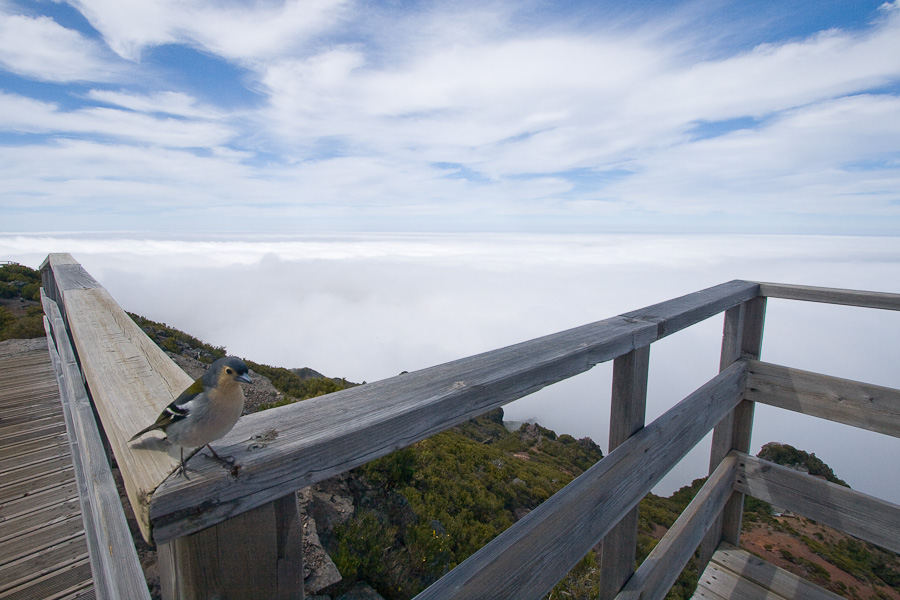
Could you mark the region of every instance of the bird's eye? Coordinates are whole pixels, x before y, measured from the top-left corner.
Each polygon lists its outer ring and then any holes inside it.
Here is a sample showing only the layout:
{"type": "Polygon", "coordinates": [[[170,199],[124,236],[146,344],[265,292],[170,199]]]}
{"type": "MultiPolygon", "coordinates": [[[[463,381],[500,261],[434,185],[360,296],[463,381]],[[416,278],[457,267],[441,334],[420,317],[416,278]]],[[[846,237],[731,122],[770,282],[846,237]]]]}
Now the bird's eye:
{"type": "Polygon", "coordinates": [[[226,370],[227,374],[233,374],[233,373],[232,369],[228,368],[226,370]]]}

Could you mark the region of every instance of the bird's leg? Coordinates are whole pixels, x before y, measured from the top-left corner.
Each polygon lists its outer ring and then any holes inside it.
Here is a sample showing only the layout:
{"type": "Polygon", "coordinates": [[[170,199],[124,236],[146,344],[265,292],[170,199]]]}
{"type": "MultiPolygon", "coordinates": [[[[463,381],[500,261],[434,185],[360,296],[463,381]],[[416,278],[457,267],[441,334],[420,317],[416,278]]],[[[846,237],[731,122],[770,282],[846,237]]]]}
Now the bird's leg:
{"type": "Polygon", "coordinates": [[[181,459],[180,466],[176,473],[179,473],[187,479],[190,479],[187,474],[186,469],[186,465],[184,459],[184,447],[180,447],[180,457],[181,459]]]}
{"type": "Polygon", "coordinates": [[[208,443],[206,446],[210,451],[212,453],[212,457],[222,463],[230,466],[235,464],[235,460],[233,456],[220,457],[213,449],[208,443]]]}

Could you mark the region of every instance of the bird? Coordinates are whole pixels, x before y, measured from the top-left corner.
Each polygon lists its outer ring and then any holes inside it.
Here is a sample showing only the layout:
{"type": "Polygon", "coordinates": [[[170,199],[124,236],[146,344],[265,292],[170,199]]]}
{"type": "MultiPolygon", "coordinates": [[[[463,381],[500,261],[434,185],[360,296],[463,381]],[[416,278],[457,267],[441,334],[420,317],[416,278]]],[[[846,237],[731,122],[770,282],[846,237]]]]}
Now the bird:
{"type": "Polygon", "coordinates": [[[224,357],[214,362],[203,376],[197,379],[161,412],[155,422],[138,432],[130,439],[129,444],[152,430],[162,430],[172,443],[181,447],[181,458],[180,473],[187,479],[184,457],[184,448],[209,448],[214,458],[224,463],[228,462],[227,458],[221,458],[209,444],[224,436],[233,428],[243,411],[244,395],[240,383],[251,383],[248,366],[241,359],[234,357],[224,357]]]}

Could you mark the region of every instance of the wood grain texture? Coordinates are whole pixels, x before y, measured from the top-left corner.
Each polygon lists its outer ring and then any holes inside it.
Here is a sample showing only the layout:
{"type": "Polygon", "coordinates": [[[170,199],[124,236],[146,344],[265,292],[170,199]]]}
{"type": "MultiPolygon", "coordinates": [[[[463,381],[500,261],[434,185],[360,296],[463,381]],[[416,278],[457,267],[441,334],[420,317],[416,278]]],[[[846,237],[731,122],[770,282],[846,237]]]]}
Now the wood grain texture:
{"type": "Polygon", "coordinates": [[[298,403],[242,417],[232,432],[218,443],[226,453],[234,455],[241,468],[236,477],[211,461],[197,463],[189,482],[181,478],[168,480],[155,492],[151,509],[155,539],[162,542],[197,530],[367,462],[425,438],[634,349],[649,344],[655,333],[656,325],[617,317],[524,343],[298,403]],[[196,498],[214,499],[199,506],[196,498]]]}
{"type": "Polygon", "coordinates": [[[657,323],[659,339],[720,313],[758,296],[760,286],[756,283],[738,280],[734,280],[703,290],[624,314],[623,316],[657,323]]]}
{"type": "MultiPolygon", "coordinates": [[[[758,359],[761,351],[767,301],[765,297],[756,297],[726,311],[723,329],[723,339],[720,357],[720,370],[740,359],[758,359]]],[[[733,450],[748,451],[751,441],[754,407],[752,402],[744,400],[715,427],[711,444],[709,473],[713,473],[721,460],[733,450]]],[[[700,552],[700,571],[704,569],[722,539],[736,545],[739,541],[743,508],[743,496],[735,492],[723,508],[721,516],[711,526],[701,545],[700,552]]]]}
{"type": "Polygon", "coordinates": [[[296,494],[292,493],[287,497],[246,512],[223,523],[159,546],[161,585],[164,597],[176,599],[213,598],[238,598],[242,600],[302,600],[304,596],[303,584],[301,527],[296,494]]]}
{"type": "Polygon", "coordinates": [[[691,502],[625,585],[615,600],[663,600],[701,542],[707,530],[713,525],[732,493],[737,471],[738,456],[731,452],[719,465],[691,502]]]}
{"type": "Polygon", "coordinates": [[[43,274],[45,286],[49,283],[56,288],[60,302],[60,311],[69,331],[83,375],[113,452],[120,467],[129,499],[144,537],[152,540],[149,512],[150,498],[158,485],[175,470],[179,461],[167,453],[168,444],[160,433],[147,434],[135,443],[129,445],[128,440],[134,433],[153,421],[162,409],[193,381],[157,347],[118,305],[107,292],[68,255],[51,254],[46,262],[50,266],[43,274]]]}
{"type": "Polygon", "coordinates": [[[760,282],[760,295],[768,297],[798,300],[832,304],[891,310],[900,310],[900,294],[819,287],[760,282]]]}
{"type": "Polygon", "coordinates": [[[900,552],[900,506],[824,480],[745,454],[740,456],[735,489],[754,497],[776,505],[844,532],[895,552],[900,552]]]}
{"type": "Polygon", "coordinates": [[[734,364],[629,439],[603,459],[419,595],[417,600],[490,598],[495,599],[540,599],[672,468],[739,400],[745,381],[746,364],[734,364]]]}
{"type": "Polygon", "coordinates": [[[48,331],[49,351],[56,375],[68,432],[82,515],[93,575],[95,594],[98,599],[150,600],[149,592],[108,462],[89,398],[83,384],[81,374],[67,336],[61,314],[56,303],[44,296],[45,326],[48,331]]]}
{"type": "Polygon", "coordinates": [[[801,600],[839,600],[841,597],[780,568],[776,567],[749,553],[723,542],[716,552],[708,568],[701,576],[694,599],[710,600],[719,598],[752,600],[759,598],[801,600]]]}
{"type": "Polygon", "coordinates": [[[900,390],[853,381],[757,361],[750,361],[748,368],[748,387],[746,399],[896,437],[900,437],[900,390]]]}
{"type": "MultiPolygon", "coordinates": [[[[610,453],[643,427],[645,422],[650,350],[649,345],[614,359],[610,417],[609,449],[610,453]]],[[[634,571],[638,529],[638,507],[634,506],[626,515],[604,538],[601,547],[601,569],[599,585],[599,600],[613,599],[634,571]]]]}
{"type": "MultiPolygon", "coordinates": [[[[90,568],[71,577],[70,568],[76,559],[87,560],[88,551],[67,441],[58,435],[42,436],[43,427],[31,428],[20,422],[12,427],[26,436],[10,435],[0,438],[0,456],[4,457],[3,472],[0,476],[0,598],[44,598],[43,592],[59,590],[60,581],[87,589],[92,587],[90,568]],[[39,449],[45,443],[52,452],[48,455],[39,449]],[[46,460],[33,460],[42,454],[46,460]]],[[[39,345],[23,350],[3,352],[0,356],[0,369],[4,384],[0,392],[0,422],[5,422],[9,410],[20,416],[21,399],[25,398],[34,415],[43,415],[37,421],[55,421],[65,432],[65,419],[46,339],[40,339],[39,345]]]]}

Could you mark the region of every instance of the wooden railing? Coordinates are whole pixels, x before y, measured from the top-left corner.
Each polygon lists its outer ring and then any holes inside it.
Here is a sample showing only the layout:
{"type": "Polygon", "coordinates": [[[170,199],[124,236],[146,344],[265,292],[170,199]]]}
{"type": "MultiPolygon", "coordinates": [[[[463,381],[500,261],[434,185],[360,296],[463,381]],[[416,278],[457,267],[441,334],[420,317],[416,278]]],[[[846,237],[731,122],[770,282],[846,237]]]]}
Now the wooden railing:
{"type": "Polygon", "coordinates": [[[42,268],[47,295],[60,305],[90,393],[145,538],[158,546],[164,595],[168,598],[302,598],[301,538],[295,491],[384,455],[609,360],[614,360],[609,455],[419,595],[418,599],[541,598],[602,539],[602,597],[662,598],[699,544],[705,560],[720,540],[738,542],[743,494],[755,495],[900,552],[900,507],[782,469],[748,456],[754,402],[760,401],[900,437],[900,392],[759,363],[767,296],[900,310],[900,295],[734,281],[619,316],[497,350],[245,417],[218,445],[240,465],[231,471],[212,461],[191,461],[191,479],[171,477],[178,460],[165,452],[157,437],[130,446],[126,441],[191,381],[144,335],[101,286],[68,255],[51,254],[42,268]],[[644,425],[650,344],[724,311],[725,317],[720,373],[650,424],[644,425]],[[710,480],[637,572],[633,573],[638,501],[713,428],[710,480]],[[874,526],[849,517],[861,506],[874,526]],[[825,508],[808,507],[808,491],[814,491],[825,508]]]}

